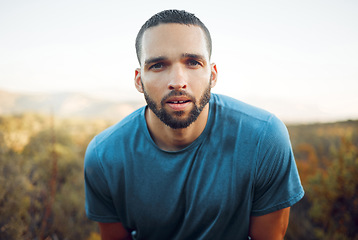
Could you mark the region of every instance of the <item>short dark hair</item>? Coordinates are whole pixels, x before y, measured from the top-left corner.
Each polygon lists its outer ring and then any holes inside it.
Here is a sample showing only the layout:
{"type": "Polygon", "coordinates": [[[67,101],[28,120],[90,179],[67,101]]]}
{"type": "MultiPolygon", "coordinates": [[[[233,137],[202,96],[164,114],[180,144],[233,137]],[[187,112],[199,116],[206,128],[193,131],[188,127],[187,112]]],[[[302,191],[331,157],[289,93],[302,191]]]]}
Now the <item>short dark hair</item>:
{"type": "Polygon", "coordinates": [[[209,57],[211,57],[212,49],[212,42],[209,30],[206,27],[194,14],[187,12],[183,10],[165,10],[154,15],[148,20],[144,24],[141,28],[137,35],[135,44],[137,57],[140,64],[141,64],[140,59],[143,35],[146,30],[152,27],[162,24],[172,23],[176,23],[188,25],[192,25],[200,27],[204,31],[206,38],[207,46],[209,54],[209,57]]]}

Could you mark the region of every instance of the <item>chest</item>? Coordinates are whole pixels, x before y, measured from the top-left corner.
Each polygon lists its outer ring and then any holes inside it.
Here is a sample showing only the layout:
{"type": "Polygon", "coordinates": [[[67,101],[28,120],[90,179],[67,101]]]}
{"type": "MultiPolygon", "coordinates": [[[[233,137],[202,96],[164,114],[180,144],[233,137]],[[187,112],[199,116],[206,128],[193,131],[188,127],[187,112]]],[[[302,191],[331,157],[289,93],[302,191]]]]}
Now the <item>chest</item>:
{"type": "Polygon", "coordinates": [[[164,229],[168,232],[177,234],[184,229],[187,233],[191,228],[194,232],[200,229],[206,229],[210,226],[219,228],[223,225],[228,224],[229,219],[236,217],[240,219],[248,218],[250,213],[250,204],[253,169],[247,157],[235,155],[232,150],[230,154],[220,151],[205,151],[198,149],[197,151],[175,156],[169,154],[163,157],[148,153],[133,159],[127,159],[122,172],[123,176],[122,180],[116,182],[114,197],[117,206],[122,206],[118,212],[121,219],[126,219],[126,224],[131,228],[140,230],[141,234],[150,233],[159,229],[164,229]]]}

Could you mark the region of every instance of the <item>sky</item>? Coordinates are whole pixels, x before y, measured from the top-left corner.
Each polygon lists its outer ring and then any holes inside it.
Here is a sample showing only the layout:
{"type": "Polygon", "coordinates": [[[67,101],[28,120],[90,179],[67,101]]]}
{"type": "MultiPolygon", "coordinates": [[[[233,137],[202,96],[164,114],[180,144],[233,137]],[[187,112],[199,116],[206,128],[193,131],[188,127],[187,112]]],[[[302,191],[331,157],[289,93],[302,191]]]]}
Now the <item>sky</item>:
{"type": "Polygon", "coordinates": [[[173,1],[72,0],[55,1],[49,0],[0,0],[0,90],[34,93],[79,92],[102,98],[121,101],[143,99],[142,95],[134,89],[134,71],[139,65],[136,58],[134,43],[137,32],[145,21],[157,12],[166,9],[183,9],[193,13],[202,20],[211,32],[213,43],[213,53],[211,61],[217,64],[219,75],[218,83],[212,91],[216,93],[224,94],[266,109],[287,120],[294,121],[326,121],[350,119],[358,119],[358,0],[311,0],[233,1],[189,0],[173,1]]]}

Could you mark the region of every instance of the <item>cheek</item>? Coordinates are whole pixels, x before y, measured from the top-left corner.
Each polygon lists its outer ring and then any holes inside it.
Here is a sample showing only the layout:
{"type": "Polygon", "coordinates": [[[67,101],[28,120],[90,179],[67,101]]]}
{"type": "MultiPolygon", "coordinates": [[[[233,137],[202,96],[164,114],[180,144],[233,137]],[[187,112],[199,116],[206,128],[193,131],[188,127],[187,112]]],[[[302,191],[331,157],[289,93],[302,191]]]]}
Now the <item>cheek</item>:
{"type": "Polygon", "coordinates": [[[156,78],[152,78],[152,77],[146,75],[145,78],[143,75],[142,78],[142,84],[146,92],[151,92],[155,91],[155,89],[160,85],[156,83],[158,82],[156,78]]]}
{"type": "Polygon", "coordinates": [[[158,100],[162,98],[163,89],[158,88],[159,84],[157,84],[149,82],[144,82],[143,84],[143,88],[146,93],[149,97],[155,101],[160,101],[158,100]]]}
{"type": "Polygon", "coordinates": [[[209,86],[211,82],[211,78],[210,74],[208,74],[203,77],[203,75],[199,76],[196,77],[195,81],[192,82],[192,86],[195,87],[195,88],[203,91],[204,90],[209,86]]]}
{"type": "Polygon", "coordinates": [[[142,81],[145,87],[153,89],[161,88],[165,87],[166,83],[166,81],[168,78],[168,76],[167,76],[162,73],[152,73],[148,72],[150,73],[145,74],[145,76],[142,76],[142,81]]]}

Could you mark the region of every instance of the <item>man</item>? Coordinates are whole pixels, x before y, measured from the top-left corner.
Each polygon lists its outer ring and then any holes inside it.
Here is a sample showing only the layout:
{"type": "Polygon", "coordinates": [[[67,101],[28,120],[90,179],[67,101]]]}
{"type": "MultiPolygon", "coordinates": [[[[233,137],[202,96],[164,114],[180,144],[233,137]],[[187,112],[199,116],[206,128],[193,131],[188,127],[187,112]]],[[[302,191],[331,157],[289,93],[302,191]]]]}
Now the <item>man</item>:
{"type": "Polygon", "coordinates": [[[140,68],[135,70],[135,88],[145,96],[147,106],[138,110],[94,138],[88,147],[85,159],[86,211],[89,218],[99,223],[102,239],[202,239],[251,239],[258,240],[283,239],[288,223],[290,206],[300,200],[304,194],[297,171],[286,127],[272,114],[228,97],[210,93],[217,81],[217,66],[210,62],[211,48],[211,40],[209,32],[202,22],[192,14],[183,11],[169,10],[156,14],[144,24],[137,36],[136,47],[140,68]]]}

